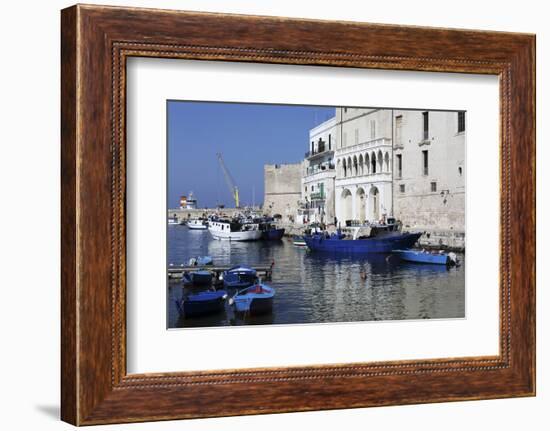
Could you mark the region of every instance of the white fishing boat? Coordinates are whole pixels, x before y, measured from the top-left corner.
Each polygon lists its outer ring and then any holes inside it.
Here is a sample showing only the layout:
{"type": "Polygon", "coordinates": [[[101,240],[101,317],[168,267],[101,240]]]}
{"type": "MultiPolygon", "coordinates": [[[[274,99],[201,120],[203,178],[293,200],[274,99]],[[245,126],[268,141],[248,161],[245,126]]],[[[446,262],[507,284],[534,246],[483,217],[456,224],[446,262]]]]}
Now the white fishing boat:
{"type": "Polygon", "coordinates": [[[194,230],[206,230],[208,227],[208,221],[201,219],[190,219],[187,223],[188,228],[194,230]]]}
{"type": "Polygon", "coordinates": [[[175,215],[171,217],[168,217],[168,224],[171,225],[178,225],[179,223],[178,219],[176,215],[175,215]]]}
{"type": "Polygon", "coordinates": [[[259,225],[255,223],[242,223],[238,221],[224,220],[214,220],[209,222],[209,231],[213,238],[218,240],[239,241],[249,241],[260,240],[262,233],[259,229],[259,225]]]}

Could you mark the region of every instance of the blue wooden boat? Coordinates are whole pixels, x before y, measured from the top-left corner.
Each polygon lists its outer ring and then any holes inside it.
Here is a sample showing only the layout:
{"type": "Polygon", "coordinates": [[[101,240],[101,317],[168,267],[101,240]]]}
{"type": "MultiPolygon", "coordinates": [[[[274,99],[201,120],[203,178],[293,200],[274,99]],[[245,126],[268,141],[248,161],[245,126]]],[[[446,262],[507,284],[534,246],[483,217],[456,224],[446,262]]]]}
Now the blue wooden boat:
{"type": "Polygon", "coordinates": [[[217,313],[223,310],[225,301],[227,297],[227,292],[222,290],[218,291],[207,291],[194,294],[190,294],[186,296],[180,301],[176,301],[179,311],[187,317],[198,316],[217,313]]]}
{"type": "Polygon", "coordinates": [[[270,218],[266,218],[262,219],[258,219],[259,228],[261,232],[261,240],[281,240],[285,232],[285,228],[277,228],[277,227],[270,218]]]}
{"type": "Polygon", "coordinates": [[[262,234],[261,239],[266,240],[281,240],[284,235],[286,229],[282,228],[276,228],[275,226],[271,226],[266,229],[266,230],[262,231],[262,234]]]}
{"type": "Polygon", "coordinates": [[[400,257],[402,260],[410,262],[427,264],[431,264],[444,265],[451,266],[456,264],[456,256],[454,253],[432,252],[427,251],[423,250],[406,249],[404,250],[394,250],[393,253],[400,257]]]}
{"type": "Polygon", "coordinates": [[[191,271],[183,274],[182,279],[183,283],[189,285],[187,284],[198,285],[209,285],[212,281],[212,273],[207,270],[197,270],[195,271],[191,271]]]}
{"type": "Polygon", "coordinates": [[[235,311],[241,313],[246,313],[251,315],[264,314],[272,311],[273,301],[275,294],[275,289],[267,285],[259,283],[248,287],[240,291],[229,300],[229,303],[235,307],[235,311]]]}
{"type": "Polygon", "coordinates": [[[314,251],[344,253],[356,253],[360,254],[375,253],[389,253],[397,249],[407,249],[412,247],[419,239],[422,233],[401,233],[397,231],[391,231],[387,232],[379,233],[369,237],[360,237],[356,239],[349,239],[341,234],[335,234],[329,235],[325,233],[315,234],[303,237],[310,250],[314,251]]]}
{"type": "Polygon", "coordinates": [[[190,259],[188,263],[189,263],[189,266],[201,266],[212,265],[213,263],[213,258],[210,256],[198,256],[190,259]]]}
{"type": "Polygon", "coordinates": [[[223,272],[223,280],[225,288],[238,288],[247,287],[251,285],[256,281],[257,275],[256,270],[249,267],[243,266],[235,266],[223,272]]]}

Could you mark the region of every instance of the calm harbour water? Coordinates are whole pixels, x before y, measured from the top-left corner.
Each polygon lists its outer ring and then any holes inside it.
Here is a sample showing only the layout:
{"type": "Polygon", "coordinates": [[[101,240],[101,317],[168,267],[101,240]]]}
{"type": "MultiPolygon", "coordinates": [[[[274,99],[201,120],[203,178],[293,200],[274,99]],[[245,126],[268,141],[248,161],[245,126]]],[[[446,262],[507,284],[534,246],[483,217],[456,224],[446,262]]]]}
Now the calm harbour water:
{"type": "Polygon", "coordinates": [[[193,231],[184,226],[168,225],[168,263],[187,264],[189,258],[202,255],[211,255],[215,265],[267,265],[275,261],[272,280],[265,283],[276,289],[272,314],[242,318],[235,315],[227,304],[225,311],[215,315],[193,318],[181,318],[174,301],[183,295],[182,282],[170,281],[168,289],[168,328],[221,326],[255,324],[292,324],[440,318],[463,318],[465,314],[465,290],[464,255],[457,254],[462,265],[448,269],[444,266],[406,263],[391,255],[345,256],[314,253],[293,245],[287,238],[276,242],[230,242],[213,240],[208,231],[193,231]],[[367,277],[361,278],[362,271],[367,277]]]}

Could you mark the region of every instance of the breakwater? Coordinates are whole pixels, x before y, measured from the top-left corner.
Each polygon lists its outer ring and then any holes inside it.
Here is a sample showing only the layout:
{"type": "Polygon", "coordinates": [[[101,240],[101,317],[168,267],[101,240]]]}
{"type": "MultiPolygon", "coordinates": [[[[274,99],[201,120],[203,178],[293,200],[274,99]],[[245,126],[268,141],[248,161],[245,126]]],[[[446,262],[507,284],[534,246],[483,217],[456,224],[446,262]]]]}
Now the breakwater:
{"type": "Polygon", "coordinates": [[[194,218],[206,217],[211,215],[218,214],[223,214],[230,217],[242,212],[242,209],[232,208],[225,208],[221,209],[213,208],[182,209],[178,208],[176,209],[168,209],[167,213],[168,217],[176,217],[179,222],[194,218]]]}

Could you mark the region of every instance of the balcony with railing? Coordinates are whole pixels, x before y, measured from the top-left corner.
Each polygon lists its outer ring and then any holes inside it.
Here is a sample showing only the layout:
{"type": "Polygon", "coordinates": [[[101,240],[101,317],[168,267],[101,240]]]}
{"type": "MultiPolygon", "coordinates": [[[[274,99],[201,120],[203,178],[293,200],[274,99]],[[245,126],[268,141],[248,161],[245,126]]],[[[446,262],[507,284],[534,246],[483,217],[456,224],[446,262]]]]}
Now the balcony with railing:
{"type": "Polygon", "coordinates": [[[306,176],[309,176],[318,174],[318,173],[334,171],[335,167],[335,165],[331,162],[324,162],[326,163],[315,164],[310,166],[306,168],[306,176]]]}
{"type": "Polygon", "coordinates": [[[309,198],[311,201],[324,200],[326,199],[326,196],[323,190],[319,192],[310,193],[309,198]]]}
{"type": "Polygon", "coordinates": [[[306,152],[305,154],[305,158],[310,160],[330,154],[335,152],[333,150],[328,148],[325,144],[318,144],[317,148],[315,150],[306,152]]]}

